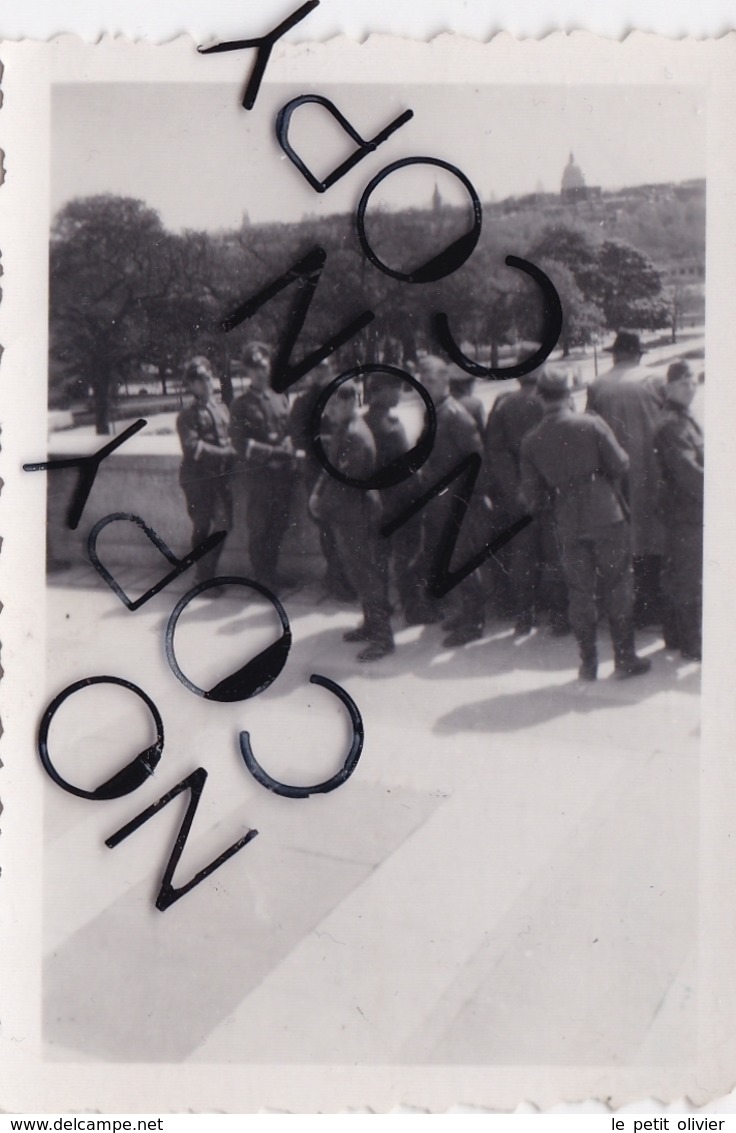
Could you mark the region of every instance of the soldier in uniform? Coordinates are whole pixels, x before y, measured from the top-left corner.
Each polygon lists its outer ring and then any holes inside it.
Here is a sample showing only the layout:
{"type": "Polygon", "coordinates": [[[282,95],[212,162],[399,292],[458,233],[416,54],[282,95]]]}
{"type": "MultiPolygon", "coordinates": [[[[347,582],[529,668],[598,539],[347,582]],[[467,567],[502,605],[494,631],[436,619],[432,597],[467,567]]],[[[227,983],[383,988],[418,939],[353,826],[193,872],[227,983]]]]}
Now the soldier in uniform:
{"type": "MultiPolygon", "coordinates": [[[[306,376],[304,388],[295,396],[290,408],[288,429],[296,457],[303,459],[303,474],[308,500],[322,471],[322,467],[315,453],[310,434],[312,413],[322,391],[328,386],[335,376],[329,361],[323,360],[306,376]]],[[[319,525],[320,545],[327,566],[323,582],[327,594],[342,601],[354,601],[356,597],[355,591],[345,573],[337,547],[335,532],[324,519],[319,525]]],[[[324,446],[328,445],[332,427],[331,415],[325,411],[321,419],[320,435],[324,446]]]]}
{"type": "Polygon", "coordinates": [[[533,514],[539,513],[551,491],[562,565],[569,590],[569,619],[579,645],[581,662],[579,675],[582,680],[596,680],[598,664],[596,590],[608,617],[615,656],[615,675],[620,678],[636,676],[648,671],[651,663],[635,654],[633,619],[633,581],[629,529],[618,484],[630,465],[628,457],[605,422],[594,414],[575,414],[570,404],[566,377],[544,370],[537,383],[545,410],[543,419],[521,442],[521,503],[533,514]]]}
{"type": "Polygon", "coordinates": [[[454,365],[450,371],[450,392],[452,397],[458,401],[469,414],[474,421],[482,437],[486,426],[486,413],[482,401],[473,393],[476,378],[454,365]]]}
{"type": "Polygon", "coordinates": [[[244,350],[243,361],[251,387],[231,405],[231,435],[234,448],[243,468],[249,473],[247,514],[249,554],[255,579],[268,586],[289,586],[289,580],[279,576],[277,570],[280,548],[288,524],[295,479],[295,460],[293,447],[289,434],[289,407],[286,395],[274,392],[270,384],[272,361],[268,347],[260,343],[251,343],[244,350]]]}
{"type": "Polygon", "coordinates": [[[666,601],[665,644],[672,648],[679,648],[683,656],[689,659],[701,660],[703,507],[704,501],[704,451],[702,430],[689,411],[696,389],[696,383],[688,362],[681,360],[672,363],[668,369],[664,418],[655,435],[654,444],[661,472],[660,511],[665,529],[665,554],[662,585],[666,601]]]}
{"type": "MultiPolygon", "coordinates": [[[[226,406],[215,400],[213,371],[207,357],[195,356],[184,364],[183,379],[194,399],[191,405],[180,412],[176,423],[183,454],[180,472],[180,483],[184,492],[193,528],[192,545],[197,546],[214,530],[231,530],[233,514],[231,486],[234,452],[229,436],[230,417],[226,406]]],[[[215,576],[222,548],[221,544],[196,562],[195,571],[198,582],[215,576]]],[[[208,592],[213,596],[218,592],[213,589],[208,592]]]]}
{"type": "MultiPolygon", "coordinates": [[[[436,438],[431,454],[413,479],[412,484],[416,481],[415,500],[450,472],[464,458],[473,453],[481,455],[482,441],[476,424],[463,407],[450,396],[448,367],[439,357],[429,355],[422,358],[419,364],[419,378],[434,402],[436,413],[436,438]]],[[[451,516],[453,493],[452,487],[428,503],[422,511],[418,551],[410,566],[414,587],[412,603],[404,610],[408,624],[424,624],[442,620],[442,610],[438,602],[427,594],[427,583],[433,576],[439,546],[451,516]]],[[[445,621],[446,636],[442,644],[447,648],[459,647],[482,637],[485,621],[483,590],[476,570],[453,589],[451,597],[454,612],[445,621]]],[[[471,502],[458,538],[453,564],[467,556],[474,525],[474,508],[471,502]]]]}
{"type": "MultiPolygon", "coordinates": [[[[551,633],[557,637],[569,632],[567,613],[567,593],[559,562],[550,501],[537,512],[534,522],[516,534],[506,550],[511,579],[516,636],[524,636],[530,633],[535,625],[537,612],[544,600],[549,608],[551,633]]],[[[523,511],[519,498],[521,482],[520,455],[522,438],[541,421],[544,413],[543,402],[536,394],[539,371],[535,370],[519,378],[520,389],[499,398],[489,418],[484,441],[484,458],[489,494],[496,510],[502,511],[506,526],[522,517],[523,511]]]]}
{"type": "Polygon", "coordinates": [[[364,418],[372,432],[376,446],[377,468],[383,468],[408,451],[410,447],[404,426],[392,411],[398,405],[401,398],[402,380],[388,373],[367,381],[365,397],[367,406],[364,418]]]}
{"type": "Polygon", "coordinates": [[[665,534],[657,510],[658,468],[653,445],[654,434],[662,418],[662,393],[658,385],[640,366],[642,348],[639,335],[629,330],[619,330],[611,349],[614,365],[612,369],[595,380],[588,390],[587,409],[600,415],[610,427],[629,457],[630,464],[624,487],[630,509],[635,595],[635,622],[640,627],[659,623],[661,619],[660,575],[665,534]]]}
{"type": "MultiPolygon", "coordinates": [[[[411,448],[403,425],[393,411],[401,400],[402,382],[398,377],[384,374],[366,382],[365,395],[367,406],[363,419],[370,429],[376,448],[376,469],[384,469],[411,448]]],[[[387,550],[402,609],[410,605],[415,591],[415,584],[410,567],[416,550],[414,533],[410,524],[400,527],[387,541],[387,550]]],[[[380,491],[383,519],[387,520],[399,515],[417,495],[412,477],[380,491]]]]}
{"type": "MultiPolygon", "coordinates": [[[[295,453],[304,453],[304,475],[310,494],[322,470],[321,465],[313,449],[310,430],[313,411],[321,393],[335,377],[329,361],[323,360],[295,386],[296,393],[290,406],[288,429],[295,453]]],[[[324,412],[321,422],[321,435],[323,442],[327,441],[332,424],[329,413],[324,412]]]]}
{"type": "MultiPolygon", "coordinates": [[[[358,627],[345,633],[344,641],[364,643],[357,659],[362,663],[379,660],[394,650],[388,587],[388,542],[377,533],[382,511],[378,493],[346,485],[324,469],[308,501],[310,513],[317,522],[329,524],[335,532],[338,550],[346,573],[357,593],[363,611],[363,621],[358,627]]],[[[333,431],[325,447],[331,464],[342,473],[363,481],[377,470],[376,447],[370,430],[357,411],[357,388],[351,380],[336,389],[326,409],[332,419],[333,431]]]]}

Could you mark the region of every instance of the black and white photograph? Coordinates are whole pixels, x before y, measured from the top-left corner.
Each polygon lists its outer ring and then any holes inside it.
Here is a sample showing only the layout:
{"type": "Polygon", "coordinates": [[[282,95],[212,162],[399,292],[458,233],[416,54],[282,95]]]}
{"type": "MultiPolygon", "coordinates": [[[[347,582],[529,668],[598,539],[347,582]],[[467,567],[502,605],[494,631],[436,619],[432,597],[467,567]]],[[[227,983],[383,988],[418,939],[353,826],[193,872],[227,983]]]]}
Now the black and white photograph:
{"type": "MultiPolygon", "coordinates": [[[[139,49],[70,47],[70,66],[48,77],[45,285],[34,319],[44,398],[18,473],[41,521],[43,652],[26,729],[38,806],[39,917],[38,1052],[49,1077],[146,1065],[151,1098],[157,1076],[260,1069],[386,1068],[412,1082],[471,1069],[472,1101],[520,1101],[520,1082],[534,1081],[537,1097],[687,1092],[703,1059],[702,1020],[712,1008],[713,973],[703,957],[705,830],[702,671],[712,656],[706,519],[711,415],[711,314],[712,139],[716,112],[703,67],[629,65],[603,49],[599,74],[570,77],[567,48],[500,78],[435,47],[438,82],[413,57],[405,79],[380,51],[351,44],[335,70],[275,59],[246,111],[248,67],[225,55],[187,54],[179,42],[159,77],[139,49]]],[[[730,1084],[714,1071],[699,1101],[730,1084]]]]}

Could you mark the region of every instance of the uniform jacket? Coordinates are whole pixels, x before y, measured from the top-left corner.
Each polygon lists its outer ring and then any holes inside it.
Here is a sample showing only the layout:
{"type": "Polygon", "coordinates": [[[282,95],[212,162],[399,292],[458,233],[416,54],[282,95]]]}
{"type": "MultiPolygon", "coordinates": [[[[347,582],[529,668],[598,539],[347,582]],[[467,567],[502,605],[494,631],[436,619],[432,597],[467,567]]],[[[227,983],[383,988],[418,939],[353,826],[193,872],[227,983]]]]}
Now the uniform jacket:
{"type": "MultiPolygon", "coordinates": [[[[410,447],[402,422],[387,410],[371,404],[364,415],[363,419],[370,429],[376,449],[376,470],[384,469],[399,457],[409,451],[410,447]]],[[[380,490],[379,494],[385,516],[391,517],[403,509],[415,497],[414,475],[391,487],[380,490]]]]}
{"type": "Polygon", "coordinates": [[[484,441],[484,459],[490,496],[510,514],[515,514],[520,511],[519,494],[521,483],[520,457],[522,440],[527,433],[540,422],[544,414],[544,408],[534,386],[524,385],[517,391],[503,396],[495,402],[488,421],[484,441]]]}
{"type": "MultiPolygon", "coordinates": [[[[296,396],[290,407],[288,421],[288,433],[296,450],[303,450],[309,455],[312,451],[311,434],[310,430],[312,414],[322,391],[314,389],[307,389],[296,396]]],[[[325,445],[333,430],[329,414],[327,410],[322,414],[320,428],[320,437],[325,445]]]]}
{"type": "Polygon", "coordinates": [[[287,395],[277,393],[268,386],[264,391],[251,387],[240,397],[235,400],[231,407],[231,437],[236,453],[251,467],[281,469],[291,466],[292,461],[290,453],[282,447],[289,434],[289,408],[287,395]]]}
{"type": "Polygon", "coordinates": [[[645,370],[637,366],[620,363],[593,383],[588,390],[587,409],[601,416],[613,431],[619,443],[628,453],[630,465],[626,486],[631,515],[633,554],[638,555],[661,553],[663,546],[663,532],[658,513],[658,485],[659,471],[654,450],[654,435],[662,418],[663,400],[661,390],[645,370]]]}
{"type": "Polygon", "coordinates": [[[416,479],[420,481],[422,490],[426,491],[430,486],[447,474],[465,457],[471,453],[482,455],[482,444],[480,435],[473,419],[457,400],[448,395],[436,405],[436,437],[432,452],[425,463],[416,475],[416,479]]]}
{"type": "MultiPolygon", "coordinates": [[[[317,485],[322,517],[341,526],[350,525],[365,525],[376,520],[380,511],[378,493],[343,484],[326,470],[321,475],[317,485]]],[[[347,475],[361,480],[369,477],[377,468],[375,443],[370,430],[361,416],[356,415],[336,430],[325,446],[329,460],[335,468],[347,475]]]]}
{"type": "MultiPolygon", "coordinates": [[[[482,440],[474,421],[458,401],[449,395],[436,403],[436,434],[434,446],[426,462],[407,483],[411,490],[410,500],[416,500],[446,476],[469,454],[482,455],[482,440]]],[[[459,531],[456,555],[460,559],[481,549],[485,541],[488,516],[482,504],[482,474],[475,488],[459,531]]],[[[420,513],[423,546],[427,549],[436,547],[438,539],[451,512],[456,492],[463,483],[459,476],[443,493],[434,497],[420,513]]]]}
{"type": "MultiPolygon", "coordinates": [[[[297,395],[290,407],[288,422],[288,430],[295,452],[301,451],[305,452],[304,473],[308,489],[310,492],[323,468],[311,439],[311,419],[314,408],[322,391],[310,388],[297,395]]],[[[333,428],[328,412],[324,412],[321,417],[320,436],[323,446],[327,447],[329,438],[332,434],[333,428]]]]}
{"type": "Polygon", "coordinates": [[[575,413],[565,404],[546,412],[541,422],[523,438],[521,446],[521,503],[534,514],[543,508],[548,488],[552,490],[555,519],[561,536],[577,538],[591,538],[623,520],[624,514],[615,483],[629,468],[628,457],[605,422],[595,415],[575,413]]]}
{"type": "Polygon", "coordinates": [[[466,411],[470,416],[474,422],[481,436],[483,435],[486,423],[486,415],[483,403],[476,395],[470,393],[466,393],[458,396],[453,395],[458,402],[466,411]]]}
{"type": "Polygon", "coordinates": [[[233,463],[233,452],[230,440],[230,416],[226,406],[213,400],[205,402],[195,400],[191,405],[180,412],[177,418],[177,427],[183,454],[183,458],[180,470],[180,482],[184,485],[194,480],[206,480],[229,473],[233,463]]]}
{"type": "Polygon", "coordinates": [[[654,445],[661,473],[659,497],[660,514],[665,525],[669,527],[680,524],[695,524],[701,526],[703,522],[704,480],[704,450],[702,430],[687,408],[678,404],[666,402],[664,418],[655,435],[654,445]]]}
{"type": "MultiPolygon", "coordinates": [[[[310,388],[299,393],[294,399],[289,410],[288,425],[288,432],[295,449],[307,452],[311,450],[310,437],[310,427],[311,415],[319,396],[318,392],[310,388]]],[[[323,417],[323,426],[327,421],[326,413],[323,417]]]]}
{"type": "Polygon", "coordinates": [[[373,406],[369,406],[363,418],[370,430],[376,447],[376,468],[383,468],[397,458],[408,451],[409,446],[405,430],[400,420],[383,408],[373,406]]]}

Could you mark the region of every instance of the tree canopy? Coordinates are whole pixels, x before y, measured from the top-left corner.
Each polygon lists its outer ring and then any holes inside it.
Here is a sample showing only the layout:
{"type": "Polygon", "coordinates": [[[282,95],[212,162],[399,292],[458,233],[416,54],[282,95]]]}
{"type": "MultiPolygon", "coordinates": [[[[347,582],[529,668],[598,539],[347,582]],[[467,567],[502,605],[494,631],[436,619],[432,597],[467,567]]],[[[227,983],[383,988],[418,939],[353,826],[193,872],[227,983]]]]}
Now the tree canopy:
{"type": "MultiPolygon", "coordinates": [[[[226,393],[232,366],[249,338],[278,343],[297,295],[297,281],[230,333],[223,333],[221,319],[289,269],[312,247],[323,246],[328,257],[295,352],[299,356],[315,349],[366,308],[376,315],[371,325],[340,349],[337,361],[344,368],[369,360],[408,364],[420,350],[437,351],[430,316],[446,311],[456,340],[473,353],[496,357],[502,344],[539,337],[540,296],[525,274],[505,267],[505,256],[515,254],[533,261],[551,277],[563,303],[563,352],[587,343],[604,327],[652,329],[666,324],[671,317],[660,273],[644,251],[621,239],[603,238],[588,221],[546,216],[533,210],[508,214],[490,211],[474,252],[458,270],[433,284],[411,284],[390,277],[368,261],[360,248],[352,214],[254,226],[246,224],[236,232],[167,232],[156,212],[141,201],[108,194],[70,201],[56,216],[51,233],[50,275],[51,380],[59,397],[81,389],[91,391],[98,431],[108,432],[113,398],[120,382],[145,363],[158,369],[163,391],[188,354],[205,352],[220,369],[226,393]]],[[[410,209],[393,212],[377,210],[370,220],[371,247],[389,264],[403,271],[429,260],[468,226],[463,209],[410,209]]],[[[653,242],[654,222],[649,214],[643,226],[653,242]]],[[[673,218],[694,204],[675,202],[673,218]]],[[[693,213],[688,239],[698,218],[693,213]]],[[[668,240],[677,238],[670,226],[668,240]]]]}
{"type": "Polygon", "coordinates": [[[57,363],[57,375],[63,381],[71,378],[86,384],[93,392],[98,432],[109,432],[109,404],[114,385],[129,365],[148,351],[155,304],[165,302],[176,284],[172,237],[165,230],[157,213],[137,200],[109,195],[73,200],[60,211],[52,228],[50,254],[50,314],[52,353],[57,363]]]}

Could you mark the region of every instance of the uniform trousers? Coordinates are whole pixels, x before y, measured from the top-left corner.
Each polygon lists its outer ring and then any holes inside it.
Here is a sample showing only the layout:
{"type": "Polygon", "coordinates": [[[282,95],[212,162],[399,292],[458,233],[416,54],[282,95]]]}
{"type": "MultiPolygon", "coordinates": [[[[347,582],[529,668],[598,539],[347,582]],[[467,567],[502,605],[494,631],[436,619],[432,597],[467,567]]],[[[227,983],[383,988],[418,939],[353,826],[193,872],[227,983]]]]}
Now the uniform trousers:
{"type": "MultiPolygon", "coordinates": [[[[345,573],[341,560],[334,528],[326,519],[314,521],[318,527],[321,549],[326,565],[326,569],[323,581],[327,592],[339,598],[352,601],[356,596],[354,590],[345,573]]],[[[310,459],[306,463],[304,477],[307,499],[309,499],[322,471],[321,467],[317,461],[310,459]]]]}
{"type": "Polygon", "coordinates": [[[697,657],[701,656],[702,612],[703,531],[699,523],[668,524],[665,530],[665,552],[662,576],[662,589],[665,600],[665,643],[680,648],[687,655],[697,657]]]}
{"type": "Polygon", "coordinates": [[[247,509],[248,543],[250,561],[255,580],[267,586],[271,585],[276,581],[278,560],[281,544],[289,522],[294,483],[294,473],[290,468],[282,469],[255,469],[248,479],[249,492],[247,509]]]}
{"type": "Polygon", "coordinates": [[[622,522],[610,526],[589,537],[581,537],[577,533],[558,529],[560,556],[569,594],[569,622],[577,636],[595,629],[597,618],[597,595],[611,623],[620,624],[631,619],[633,608],[633,581],[630,537],[628,523],[622,522]]]}
{"type": "Polygon", "coordinates": [[[658,554],[633,556],[634,599],[634,615],[636,624],[640,628],[659,624],[662,620],[662,600],[663,594],[661,576],[663,557],[658,554]]]}
{"type": "MultiPolygon", "coordinates": [[[[412,565],[417,552],[418,543],[421,538],[421,517],[415,516],[387,537],[379,535],[386,548],[389,560],[389,575],[393,582],[401,609],[405,612],[412,607],[416,597],[416,580],[412,572],[412,565]]],[[[382,513],[381,523],[385,523],[401,515],[413,499],[414,492],[405,482],[380,491],[382,513]]]]}
{"type": "Polygon", "coordinates": [[[531,615],[539,608],[546,608],[550,613],[561,615],[566,613],[567,601],[560,563],[552,511],[546,510],[538,513],[530,524],[515,534],[509,545],[510,551],[512,582],[516,616],[531,615]]]}
{"type": "Polygon", "coordinates": [[[664,592],[669,600],[676,606],[702,601],[703,537],[702,527],[698,524],[673,524],[667,527],[665,535],[665,559],[662,580],[664,592]]]}
{"type": "Polygon", "coordinates": [[[412,566],[416,551],[416,531],[412,524],[408,524],[394,532],[389,538],[381,537],[386,544],[389,557],[391,571],[399,602],[403,611],[410,610],[416,596],[417,585],[415,576],[412,571],[412,566]]]}
{"type": "MultiPolygon", "coordinates": [[[[515,560],[517,542],[525,533],[526,529],[516,534],[512,539],[490,555],[484,567],[484,572],[490,583],[491,601],[495,615],[502,619],[518,617],[521,600],[514,583],[515,571],[515,560]]],[[[519,517],[518,513],[506,510],[496,505],[493,514],[493,525],[488,537],[489,541],[503,534],[519,517]]]]}
{"type": "MultiPolygon", "coordinates": [[[[410,565],[409,575],[414,585],[413,613],[419,608],[437,611],[437,600],[428,592],[427,584],[435,575],[438,555],[450,512],[449,506],[444,506],[423,514],[422,518],[420,546],[410,565]]],[[[485,623],[485,605],[483,588],[476,570],[451,590],[444,605],[452,607],[452,620],[456,630],[482,629],[485,623]]],[[[471,534],[460,533],[451,561],[451,570],[455,569],[470,557],[470,546],[471,534]]],[[[469,510],[465,519],[472,531],[475,525],[469,510]]]]}
{"type": "Polygon", "coordinates": [[[381,538],[360,516],[353,523],[347,516],[333,526],[337,546],[345,573],[356,592],[362,608],[366,640],[380,644],[391,644],[393,640],[390,618],[391,610],[389,595],[389,555],[388,540],[381,538]]]}
{"type": "MultiPolygon", "coordinates": [[[[222,530],[230,531],[233,520],[233,506],[230,479],[229,474],[220,474],[213,477],[189,480],[182,486],[186,499],[188,512],[193,526],[192,547],[198,546],[212,531],[222,530]]],[[[195,576],[198,582],[216,576],[218,564],[224,543],[221,543],[196,563],[195,576]]]]}

